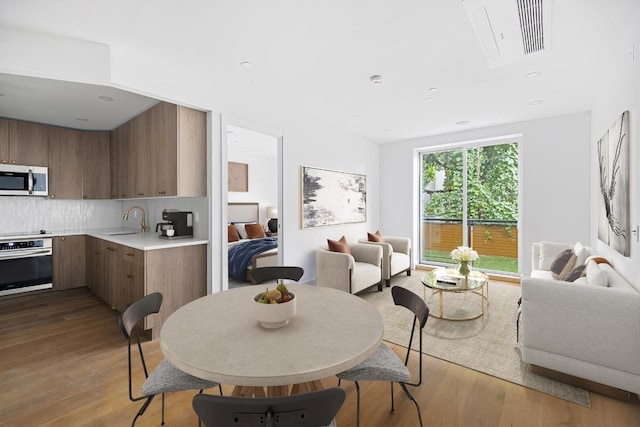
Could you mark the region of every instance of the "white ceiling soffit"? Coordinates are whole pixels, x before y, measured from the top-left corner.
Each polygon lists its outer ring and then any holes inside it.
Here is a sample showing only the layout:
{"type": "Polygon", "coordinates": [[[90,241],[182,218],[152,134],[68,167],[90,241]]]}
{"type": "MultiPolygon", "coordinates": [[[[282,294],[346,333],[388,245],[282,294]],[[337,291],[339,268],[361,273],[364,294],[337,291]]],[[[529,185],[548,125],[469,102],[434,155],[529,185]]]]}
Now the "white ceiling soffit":
{"type": "Polygon", "coordinates": [[[489,64],[492,68],[507,65],[524,60],[528,56],[541,54],[550,49],[550,32],[551,6],[552,0],[463,0],[465,10],[489,64]]]}

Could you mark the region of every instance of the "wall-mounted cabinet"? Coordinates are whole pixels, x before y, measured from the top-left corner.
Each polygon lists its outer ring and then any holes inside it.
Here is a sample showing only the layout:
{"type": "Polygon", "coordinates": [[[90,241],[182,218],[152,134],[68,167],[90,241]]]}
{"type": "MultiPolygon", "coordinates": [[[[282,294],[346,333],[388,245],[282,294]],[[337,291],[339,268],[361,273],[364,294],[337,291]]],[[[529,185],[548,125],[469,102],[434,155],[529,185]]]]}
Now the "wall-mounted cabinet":
{"type": "Polygon", "coordinates": [[[104,131],[97,132],[87,131],[83,131],[81,134],[82,143],[84,147],[84,157],[83,162],[84,166],[83,179],[83,199],[109,199],[111,195],[110,186],[110,132],[104,131]]]}
{"type": "Polygon", "coordinates": [[[116,142],[115,153],[112,149],[112,173],[119,175],[115,181],[117,189],[112,192],[112,197],[121,198],[160,197],[165,196],[202,197],[206,196],[206,113],[173,104],[161,102],[118,128],[112,132],[112,140],[116,142]]]}
{"type": "Polygon", "coordinates": [[[6,164],[16,164],[34,166],[48,166],[48,131],[50,126],[34,123],[0,118],[0,162],[6,164]]]}

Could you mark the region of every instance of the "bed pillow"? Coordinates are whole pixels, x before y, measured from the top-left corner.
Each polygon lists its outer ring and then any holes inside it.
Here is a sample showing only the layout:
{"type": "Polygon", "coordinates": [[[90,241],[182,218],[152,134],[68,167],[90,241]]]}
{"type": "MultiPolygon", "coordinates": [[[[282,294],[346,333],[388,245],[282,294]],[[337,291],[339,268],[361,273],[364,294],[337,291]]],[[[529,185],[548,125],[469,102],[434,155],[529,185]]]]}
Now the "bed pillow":
{"type": "Polygon", "coordinates": [[[241,240],[237,230],[237,229],[234,224],[230,224],[228,227],[228,242],[233,242],[241,240]]]}
{"type": "Polygon", "coordinates": [[[382,243],[384,242],[384,238],[383,238],[378,230],[375,234],[369,233],[367,233],[368,241],[371,242],[378,242],[382,243]]]}
{"type": "Polygon", "coordinates": [[[246,239],[248,238],[246,229],[245,228],[245,223],[233,223],[237,230],[240,237],[240,239],[246,239]]]}
{"type": "Polygon", "coordinates": [[[249,239],[261,238],[265,238],[266,236],[264,229],[261,224],[255,223],[253,224],[245,224],[245,228],[249,239]]]}
{"type": "Polygon", "coordinates": [[[345,237],[343,235],[340,240],[336,241],[335,240],[327,239],[329,250],[333,252],[337,252],[342,253],[351,254],[351,252],[348,244],[345,237]]]}
{"type": "Polygon", "coordinates": [[[576,263],[576,256],[571,248],[562,251],[556,256],[552,262],[550,269],[553,278],[557,280],[565,280],[567,276],[572,270],[576,263]]]}

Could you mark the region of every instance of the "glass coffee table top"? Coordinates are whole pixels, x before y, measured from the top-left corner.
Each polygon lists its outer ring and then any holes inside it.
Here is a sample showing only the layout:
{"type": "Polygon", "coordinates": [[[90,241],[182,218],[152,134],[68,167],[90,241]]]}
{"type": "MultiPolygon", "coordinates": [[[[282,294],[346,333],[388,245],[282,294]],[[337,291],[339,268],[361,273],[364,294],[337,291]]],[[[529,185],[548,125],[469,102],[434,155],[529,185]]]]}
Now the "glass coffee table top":
{"type": "Polygon", "coordinates": [[[424,286],[423,298],[426,300],[426,289],[431,288],[433,294],[438,294],[439,300],[439,313],[431,313],[431,317],[447,320],[471,320],[476,319],[484,315],[485,302],[488,307],[489,299],[489,295],[488,284],[489,280],[488,275],[480,271],[471,271],[466,278],[458,273],[457,269],[453,268],[437,268],[425,274],[422,278],[422,282],[424,286]],[[449,317],[445,315],[444,298],[444,293],[471,293],[480,296],[480,311],[474,315],[463,317],[449,317]]]}

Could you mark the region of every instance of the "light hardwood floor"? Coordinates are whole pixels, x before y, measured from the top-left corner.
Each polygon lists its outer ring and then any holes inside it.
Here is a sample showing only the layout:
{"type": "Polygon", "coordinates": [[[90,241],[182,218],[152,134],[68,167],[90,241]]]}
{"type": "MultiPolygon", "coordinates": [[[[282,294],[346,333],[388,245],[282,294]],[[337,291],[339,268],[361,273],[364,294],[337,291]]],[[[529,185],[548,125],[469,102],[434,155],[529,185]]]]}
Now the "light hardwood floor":
{"type": "MultiPolygon", "coordinates": [[[[0,426],[128,426],[140,405],[128,400],[126,343],[117,326],[118,314],[84,288],[9,299],[0,302],[0,426]]],[[[640,426],[640,406],[637,402],[627,403],[591,393],[592,408],[586,408],[425,355],[424,384],[414,392],[421,406],[424,423],[429,426],[640,426]]],[[[388,383],[362,383],[362,426],[416,426],[417,422],[415,408],[396,386],[396,412],[391,415],[388,383]]],[[[166,426],[197,426],[197,419],[191,407],[192,391],[166,395],[166,426]]],[[[342,383],[349,394],[336,420],[340,427],[355,426],[355,390],[352,383],[342,383]]],[[[160,422],[160,400],[156,399],[138,422],[138,426],[158,426],[160,422]]],[[[143,343],[151,366],[155,366],[162,358],[158,340],[143,343]]],[[[326,387],[337,384],[334,377],[323,380],[326,387]]],[[[231,386],[224,386],[225,395],[231,392],[231,386]]],[[[401,355],[401,348],[394,348],[401,355]]]]}

